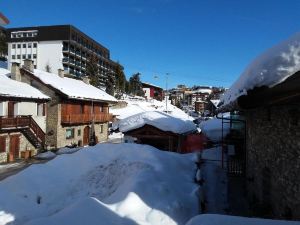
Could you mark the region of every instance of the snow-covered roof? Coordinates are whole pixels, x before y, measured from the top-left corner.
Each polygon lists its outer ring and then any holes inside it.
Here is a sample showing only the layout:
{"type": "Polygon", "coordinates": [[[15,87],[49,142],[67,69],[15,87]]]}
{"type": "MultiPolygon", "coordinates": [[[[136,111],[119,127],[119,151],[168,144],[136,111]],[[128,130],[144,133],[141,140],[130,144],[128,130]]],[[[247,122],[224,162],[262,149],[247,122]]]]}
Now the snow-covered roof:
{"type": "Polygon", "coordinates": [[[202,93],[205,94],[203,93],[211,94],[212,92],[212,90],[207,88],[198,88],[200,89],[193,90],[192,93],[202,93]]]}
{"type": "Polygon", "coordinates": [[[33,75],[38,78],[44,83],[50,85],[50,86],[68,96],[68,98],[75,99],[91,100],[104,101],[115,102],[117,101],[114,97],[99,89],[80,80],[65,77],[61,77],[56,74],[50,73],[44,71],[38,70],[34,70],[33,75]]]}
{"type": "Polygon", "coordinates": [[[142,127],[147,124],[155,127],[161,130],[165,131],[169,131],[174,133],[181,134],[194,131],[196,130],[196,126],[193,122],[188,120],[184,120],[180,118],[172,116],[166,113],[157,111],[148,111],[146,112],[142,112],[118,121],[118,127],[121,132],[125,132],[136,129],[142,127]]]}
{"type": "Polygon", "coordinates": [[[28,84],[13,80],[7,77],[10,75],[10,71],[6,69],[2,68],[0,68],[0,96],[9,97],[27,98],[34,99],[48,99],[50,98],[39,91],[39,90],[29,85],[28,84]]]}
{"type": "Polygon", "coordinates": [[[250,64],[246,67],[245,71],[241,74],[239,78],[222,97],[223,106],[227,105],[234,102],[237,98],[243,95],[247,95],[247,91],[251,90],[256,87],[267,86],[272,87],[285,81],[286,79],[300,70],[300,34],[299,32],[285,41],[269,49],[259,56],[250,64]]]}
{"type": "Polygon", "coordinates": [[[142,84],[143,84],[154,87],[159,89],[163,89],[162,88],[156,85],[146,82],[142,82],[142,84]]]}

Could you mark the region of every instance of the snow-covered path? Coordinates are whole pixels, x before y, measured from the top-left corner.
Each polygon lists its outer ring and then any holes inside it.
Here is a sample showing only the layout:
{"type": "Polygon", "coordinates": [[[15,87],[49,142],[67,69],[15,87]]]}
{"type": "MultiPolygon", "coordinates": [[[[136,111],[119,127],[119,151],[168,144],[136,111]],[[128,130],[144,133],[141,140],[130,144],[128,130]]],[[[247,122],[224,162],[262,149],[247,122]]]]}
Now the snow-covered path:
{"type": "Polygon", "coordinates": [[[227,188],[227,175],[225,170],[221,166],[221,148],[213,148],[211,149],[207,149],[202,152],[202,163],[201,167],[202,177],[204,181],[203,188],[204,192],[204,196],[206,204],[205,213],[213,213],[226,214],[228,209],[227,188]]]}

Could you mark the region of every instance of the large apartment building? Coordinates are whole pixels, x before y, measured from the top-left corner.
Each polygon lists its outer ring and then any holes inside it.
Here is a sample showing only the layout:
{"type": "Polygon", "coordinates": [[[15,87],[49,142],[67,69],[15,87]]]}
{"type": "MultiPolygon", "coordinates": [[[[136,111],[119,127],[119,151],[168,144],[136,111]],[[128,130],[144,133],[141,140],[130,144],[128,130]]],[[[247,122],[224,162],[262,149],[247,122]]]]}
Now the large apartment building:
{"type": "Polygon", "coordinates": [[[7,29],[8,51],[8,69],[10,69],[13,62],[17,62],[23,64],[24,59],[30,59],[34,61],[34,68],[55,73],[60,69],[63,69],[65,73],[71,75],[71,76],[82,77],[86,75],[86,70],[89,59],[93,58],[94,62],[98,62],[98,67],[101,78],[101,84],[104,85],[107,77],[110,73],[114,74],[117,66],[117,63],[111,60],[109,50],[73,26],[71,25],[59,25],[55,26],[47,26],[29,27],[11,28],[7,29]]]}

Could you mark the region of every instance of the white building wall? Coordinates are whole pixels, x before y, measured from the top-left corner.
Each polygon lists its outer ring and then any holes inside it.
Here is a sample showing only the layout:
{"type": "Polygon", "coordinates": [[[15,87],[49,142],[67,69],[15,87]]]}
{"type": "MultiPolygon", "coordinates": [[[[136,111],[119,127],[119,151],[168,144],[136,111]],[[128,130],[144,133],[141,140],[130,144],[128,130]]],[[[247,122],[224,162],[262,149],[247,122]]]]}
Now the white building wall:
{"type": "Polygon", "coordinates": [[[3,116],[7,115],[7,102],[0,102],[0,116],[3,116]]]}
{"type": "Polygon", "coordinates": [[[23,65],[25,59],[30,59],[34,61],[34,65],[37,65],[37,60],[38,62],[37,55],[38,42],[11,42],[13,43],[8,43],[8,70],[11,70],[11,66],[12,62],[16,62],[21,64],[19,65],[23,65]]]}
{"type": "Polygon", "coordinates": [[[31,115],[32,117],[45,133],[46,129],[46,116],[38,116],[37,113],[37,103],[31,102],[20,102],[16,105],[18,105],[18,114],[16,115],[31,115]]]}
{"type": "Polygon", "coordinates": [[[145,98],[146,96],[148,100],[150,97],[150,88],[143,88],[144,94],[145,92],[145,98]]]}
{"type": "Polygon", "coordinates": [[[43,41],[39,42],[37,50],[37,60],[38,58],[37,65],[37,69],[43,70],[45,71],[46,66],[49,65],[52,73],[58,73],[58,69],[63,69],[62,60],[63,56],[62,52],[63,44],[64,43],[60,40],[56,41],[43,41]]]}

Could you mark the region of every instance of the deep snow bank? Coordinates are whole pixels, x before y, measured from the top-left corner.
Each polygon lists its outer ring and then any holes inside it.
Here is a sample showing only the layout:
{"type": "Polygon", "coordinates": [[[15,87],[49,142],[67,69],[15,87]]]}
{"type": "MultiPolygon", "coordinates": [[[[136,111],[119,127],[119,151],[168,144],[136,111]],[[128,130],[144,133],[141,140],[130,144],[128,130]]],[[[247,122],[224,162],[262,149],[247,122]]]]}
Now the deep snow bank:
{"type": "Polygon", "coordinates": [[[164,224],[183,224],[198,212],[198,201],[194,193],[198,186],[193,181],[196,168],[193,161],[193,154],[181,155],[174,153],[160,151],[150,146],[133,144],[99,144],[93,147],[87,147],[73,154],[61,155],[45,164],[31,166],[18,174],[0,182],[0,224],[41,224],[45,225],[54,224],[87,224],[91,225],[96,224],[153,224],[157,225],[164,224]]]}
{"type": "Polygon", "coordinates": [[[195,217],[190,220],[186,225],[299,225],[300,223],[300,222],[293,221],[275,220],[266,219],[252,218],[243,217],[231,216],[212,214],[204,214],[195,217]]]}

